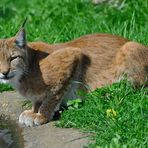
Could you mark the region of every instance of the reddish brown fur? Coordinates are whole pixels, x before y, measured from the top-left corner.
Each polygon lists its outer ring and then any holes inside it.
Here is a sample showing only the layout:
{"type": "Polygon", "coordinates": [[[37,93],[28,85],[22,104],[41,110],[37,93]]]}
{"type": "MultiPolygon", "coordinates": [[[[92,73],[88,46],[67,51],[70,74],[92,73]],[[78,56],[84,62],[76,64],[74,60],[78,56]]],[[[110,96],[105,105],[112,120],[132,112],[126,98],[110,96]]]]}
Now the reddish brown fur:
{"type": "MultiPolygon", "coordinates": [[[[51,120],[55,109],[61,102],[65,93],[66,89],[71,92],[73,88],[78,89],[84,89],[84,86],[87,85],[93,90],[99,87],[109,84],[113,83],[119,80],[125,75],[127,75],[127,77],[134,85],[138,86],[143,84],[148,85],[148,47],[135,42],[128,41],[128,40],[117,36],[105,34],[93,34],[91,35],[87,35],[75,40],[69,42],[57,44],[50,45],[46,43],[40,42],[35,42],[29,43],[22,48],[24,55],[27,51],[27,56],[24,58],[29,62],[28,69],[29,69],[28,74],[24,75],[15,83],[10,81],[19,92],[23,95],[30,98],[34,103],[32,110],[23,112],[20,116],[20,122],[25,124],[28,126],[39,125],[51,120]],[[71,85],[71,80],[82,82],[79,85],[75,84],[71,85]]],[[[1,74],[8,69],[8,65],[10,65],[2,55],[5,55],[9,59],[11,55],[9,53],[14,50],[15,51],[19,51],[14,42],[16,41],[16,37],[10,39],[6,39],[7,45],[5,48],[1,45],[4,43],[3,40],[0,40],[0,63],[1,61],[0,70],[1,74]]]]}

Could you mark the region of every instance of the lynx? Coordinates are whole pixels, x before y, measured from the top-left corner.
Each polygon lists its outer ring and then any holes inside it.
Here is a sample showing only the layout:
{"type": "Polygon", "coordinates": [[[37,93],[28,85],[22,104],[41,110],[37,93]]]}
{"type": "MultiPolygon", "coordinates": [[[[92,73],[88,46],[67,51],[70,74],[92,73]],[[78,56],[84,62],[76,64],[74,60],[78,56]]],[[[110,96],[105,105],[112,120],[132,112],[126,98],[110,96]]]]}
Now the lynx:
{"type": "Polygon", "coordinates": [[[27,126],[37,126],[48,122],[52,119],[55,112],[66,99],[73,99],[77,98],[77,90],[91,91],[95,89],[118,81],[126,75],[129,81],[135,86],[142,86],[140,85],[148,86],[148,47],[143,45],[118,36],[106,34],[96,34],[86,35],[72,41],[51,45],[44,42],[26,42],[26,35],[24,25],[14,37],[0,40],[0,83],[9,83],[13,87],[21,94],[32,101],[33,105],[32,110],[25,110],[19,117],[19,122],[27,126]],[[86,86],[90,86],[88,90],[86,86]]]}

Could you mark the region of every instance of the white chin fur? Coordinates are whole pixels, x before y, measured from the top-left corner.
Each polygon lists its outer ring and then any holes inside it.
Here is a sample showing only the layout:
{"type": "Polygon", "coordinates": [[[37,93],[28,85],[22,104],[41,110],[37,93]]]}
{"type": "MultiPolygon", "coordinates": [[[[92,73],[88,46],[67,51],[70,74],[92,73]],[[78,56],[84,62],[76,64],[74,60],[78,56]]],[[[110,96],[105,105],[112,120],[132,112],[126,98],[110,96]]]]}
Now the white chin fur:
{"type": "Polygon", "coordinates": [[[1,79],[0,78],[0,83],[7,84],[9,83],[9,80],[1,79]]]}
{"type": "Polygon", "coordinates": [[[4,75],[0,73],[0,79],[3,79],[4,77],[4,75]]]}

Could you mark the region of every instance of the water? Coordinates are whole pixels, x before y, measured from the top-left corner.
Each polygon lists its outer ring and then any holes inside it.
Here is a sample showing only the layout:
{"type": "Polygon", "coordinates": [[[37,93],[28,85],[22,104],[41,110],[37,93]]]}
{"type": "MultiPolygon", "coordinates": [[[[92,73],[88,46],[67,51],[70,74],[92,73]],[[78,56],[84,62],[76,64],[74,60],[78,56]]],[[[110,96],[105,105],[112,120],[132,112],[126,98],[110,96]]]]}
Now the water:
{"type": "Polygon", "coordinates": [[[22,148],[23,146],[23,138],[21,134],[21,128],[17,126],[17,124],[13,121],[11,121],[8,117],[1,115],[0,118],[0,148],[22,148]]]}

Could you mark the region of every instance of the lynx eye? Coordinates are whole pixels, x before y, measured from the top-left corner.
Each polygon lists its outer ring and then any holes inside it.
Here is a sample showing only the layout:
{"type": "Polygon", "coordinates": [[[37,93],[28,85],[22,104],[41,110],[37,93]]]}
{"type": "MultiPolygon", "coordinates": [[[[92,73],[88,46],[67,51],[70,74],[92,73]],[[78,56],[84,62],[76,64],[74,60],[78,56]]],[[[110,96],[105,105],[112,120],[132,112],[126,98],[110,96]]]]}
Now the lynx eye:
{"type": "Polygon", "coordinates": [[[12,56],[10,59],[10,61],[12,61],[19,58],[20,59],[24,60],[24,58],[22,56],[18,55],[16,56],[12,56]]]}
{"type": "Polygon", "coordinates": [[[10,61],[12,61],[18,58],[20,56],[12,56],[10,59],[10,61]]]}

